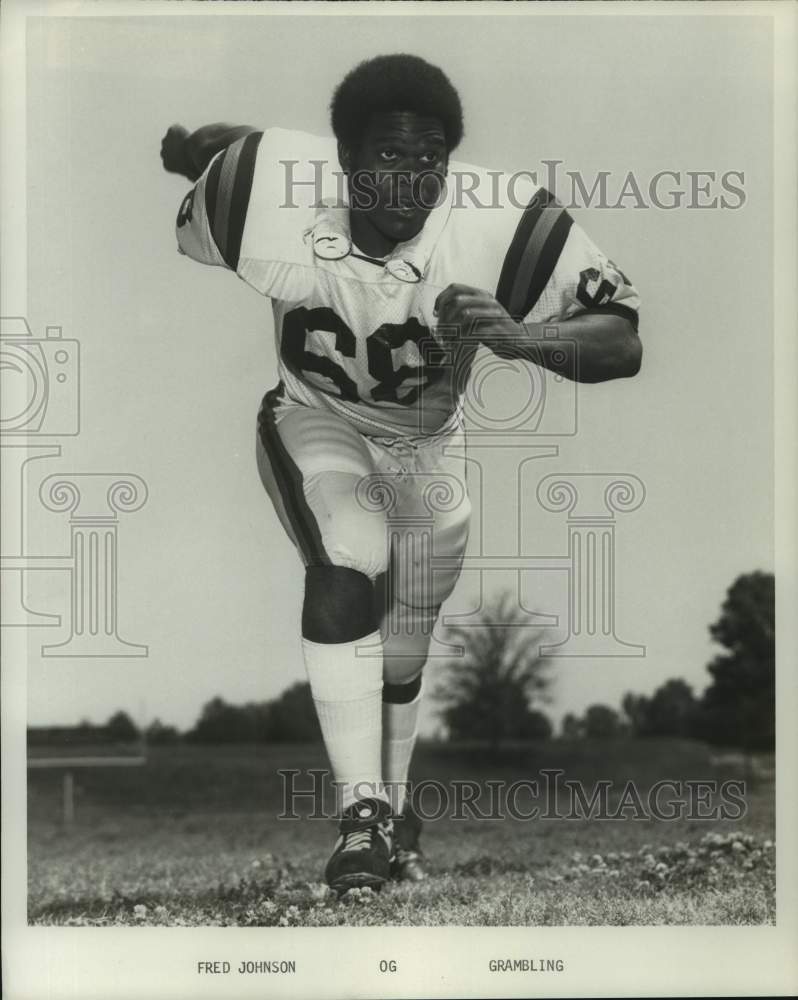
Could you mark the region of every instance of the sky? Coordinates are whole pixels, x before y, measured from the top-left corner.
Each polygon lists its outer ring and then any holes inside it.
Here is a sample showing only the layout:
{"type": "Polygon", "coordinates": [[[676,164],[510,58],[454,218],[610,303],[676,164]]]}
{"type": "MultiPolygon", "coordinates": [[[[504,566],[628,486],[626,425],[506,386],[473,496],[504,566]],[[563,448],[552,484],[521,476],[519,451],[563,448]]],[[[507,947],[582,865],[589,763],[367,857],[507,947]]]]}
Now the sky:
{"type": "MultiPolygon", "coordinates": [[[[35,338],[55,324],[80,344],[80,434],[54,438],[62,454],[30,462],[26,478],[26,555],[66,555],[70,546],[69,516],[44,509],[38,491],[45,476],[87,473],[129,474],[147,483],[146,504],[118,519],[118,633],[125,642],[147,645],[147,656],[42,656],[42,647],[68,638],[69,574],[54,570],[27,574],[27,607],[62,616],[62,627],[29,629],[28,718],[31,725],[103,720],[120,707],[144,724],[155,717],[185,729],[195,721],[204,703],[217,694],[234,703],[271,698],[304,675],[299,640],[302,568],[260,485],[255,464],[255,417],[261,397],[277,381],[270,304],[224,270],[204,268],[176,254],[173,221],[187,185],[160,168],[159,140],[170,123],[242,122],[328,134],[327,107],[333,86],[358,60],[386,51],[411,51],[441,65],[462,94],[467,132],[457,158],[497,170],[539,169],[544,160],[562,160],[560,198],[567,200],[567,169],[591,179],[604,170],[616,195],[630,170],[645,186],[660,170],[678,172],[681,207],[576,208],[571,214],[640,289],[644,366],[636,379],[593,386],[551,386],[552,428],[577,409],[576,434],[534,438],[551,453],[518,465],[534,453],[472,442],[471,455],[483,468],[470,482],[477,513],[470,554],[562,556],[569,550],[567,517],[541,507],[536,490],[544,476],[636,477],[645,492],[639,508],[615,516],[616,635],[646,655],[561,657],[552,664],[551,717],[598,702],[617,706],[625,691],[651,692],[669,677],[684,677],[698,692],[707,684],[706,664],[716,651],[706,631],[738,573],[773,569],[772,108],[770,20],[754,16],[419,16],[415,12],[389,17],[284,13],[254,16],[55,18],[29,21],[27,94],[28,264],[25,312],[35,338]],[[691,208],[689,171],[742,172],[744,203],[738,208],[691,208]]],[[[563,618],[568,574],[530,570],[520,578],[524,605],[563,618]]],[[[521,401],[529,380],[516,368],[485,379],[486,402],[502,413],[521,401]]],[[[465,615],[478,604],[479,580],[467,571],[444,611],[465,615]]],[[[516,583],[507,571],[484,574],[487,595],[516,583]]],[[[425,732],[436,728],[432,703],[425,709],[425,732]]]]}

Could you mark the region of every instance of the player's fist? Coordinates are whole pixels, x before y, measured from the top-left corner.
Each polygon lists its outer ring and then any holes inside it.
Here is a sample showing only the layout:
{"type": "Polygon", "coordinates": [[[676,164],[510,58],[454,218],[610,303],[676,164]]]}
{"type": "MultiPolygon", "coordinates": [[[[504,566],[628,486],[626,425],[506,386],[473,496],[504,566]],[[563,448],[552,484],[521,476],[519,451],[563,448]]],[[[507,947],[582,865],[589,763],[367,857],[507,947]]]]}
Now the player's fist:
{"type": "Polygon", "coordinates": [[[173,124],[168,129],[161,141],[160,155],[164,169],[169,172],[180,174],[191,181],[195,181],[199,175],[194,165],[189,158],[187,142],[190,132],[180,124],[173,124]]]}
{"type": "Polygon", "coordinates": [[[445,340],[468,338],[481,341],[492,348],[497,342],[518,339],[520,331],[519,324],[515,322],[490,292],[461,284],[451,284],[440,293],[435,302],[434,311],[445,340]]]}

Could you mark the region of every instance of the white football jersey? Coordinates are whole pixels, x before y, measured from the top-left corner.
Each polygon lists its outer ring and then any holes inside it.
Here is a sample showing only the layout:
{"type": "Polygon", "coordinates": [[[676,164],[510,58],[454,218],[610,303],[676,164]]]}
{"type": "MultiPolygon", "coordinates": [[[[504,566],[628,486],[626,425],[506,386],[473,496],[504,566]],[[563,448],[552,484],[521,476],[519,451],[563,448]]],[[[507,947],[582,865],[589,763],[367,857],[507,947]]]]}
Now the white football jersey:
{"type": "Polygon", "coordinates": [[[485,192],[496,192],[495,172],[451,161],[446,195],[430,213],[419,237],[398,246],[388,258],[376,260],[361,253],[349,238],[345,186],[338,168],[335,141],[275,128],[245,136],[217,155],[181,206],[176,224],[179,250],[202,263],[227,267],[272,302],[280,375],[286,395],[297,402],[338,413],[367,435],[389,437],[436,433],[459,421],[460,399],[478,341],[477,331],[457,331],[457,348],[443,348],[435,336],[434,300],[452,282],[489,290],[515,319],[553,324],[586,312],[611,311],[625,316],[637,327],[639,295],[624,274],[599,250],[552,196],[524,177],[513,180],[512,199],[504,192],[488,206],[485,192]],[[458,175],[469,179],[466,186],[456,183],[458,175]]]}

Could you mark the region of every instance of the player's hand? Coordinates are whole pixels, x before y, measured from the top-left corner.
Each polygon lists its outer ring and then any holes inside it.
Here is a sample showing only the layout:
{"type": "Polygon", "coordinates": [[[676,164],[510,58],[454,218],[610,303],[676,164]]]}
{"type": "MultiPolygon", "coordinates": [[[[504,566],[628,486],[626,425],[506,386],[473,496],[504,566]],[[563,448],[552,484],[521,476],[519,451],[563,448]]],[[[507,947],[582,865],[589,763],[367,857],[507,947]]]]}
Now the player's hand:
{"type": "Polygon", "coordinates": [[[502,342],[516,341],[522,333],[521,327],[507,312],[490,292],[461,284],[451,284],[439,294],[434,306],[434,310],[444,340],[461,340],[465,338],[478,340],[491,348],[502,342]]]}
{"type": "Polygon", "coordinates": [[[195,181],[199,176],[194,165],[190,160],[188,155],[187,140],[190,133],[186,128],[178,124],[173,124],[168,129],[161,142],[160,156],[165,170],[185,177],[191,181],[195,181]]]}

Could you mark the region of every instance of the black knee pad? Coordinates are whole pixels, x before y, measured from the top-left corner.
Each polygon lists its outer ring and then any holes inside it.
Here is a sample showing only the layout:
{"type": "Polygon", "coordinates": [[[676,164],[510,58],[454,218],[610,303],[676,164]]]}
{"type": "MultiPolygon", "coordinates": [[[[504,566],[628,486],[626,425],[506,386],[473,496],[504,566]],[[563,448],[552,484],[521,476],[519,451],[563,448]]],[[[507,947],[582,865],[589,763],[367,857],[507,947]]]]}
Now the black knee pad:
{"type": "Polygon", "coordinates": [[[306,568],[302,626],[303,637],[313,642],[328,643],[340,643],[354,641],[375,631],[377,626],[374,604],[374,589],[372,581],[364,574],[356,570],[332,565],[312,566],[306,568]]]}

